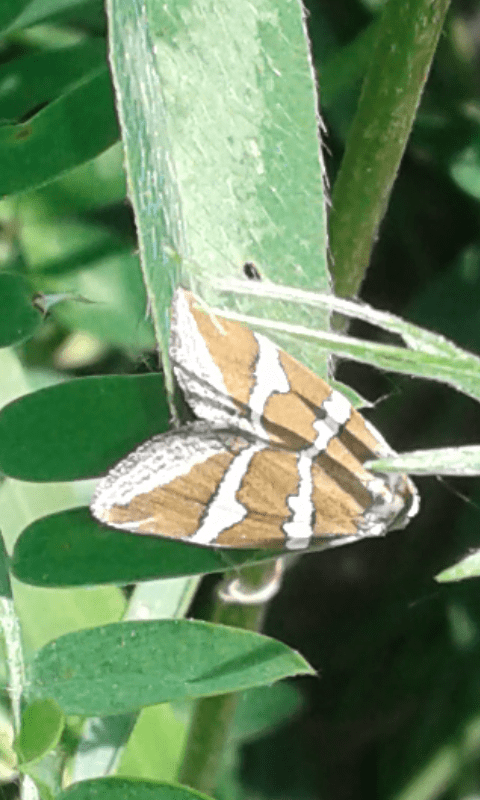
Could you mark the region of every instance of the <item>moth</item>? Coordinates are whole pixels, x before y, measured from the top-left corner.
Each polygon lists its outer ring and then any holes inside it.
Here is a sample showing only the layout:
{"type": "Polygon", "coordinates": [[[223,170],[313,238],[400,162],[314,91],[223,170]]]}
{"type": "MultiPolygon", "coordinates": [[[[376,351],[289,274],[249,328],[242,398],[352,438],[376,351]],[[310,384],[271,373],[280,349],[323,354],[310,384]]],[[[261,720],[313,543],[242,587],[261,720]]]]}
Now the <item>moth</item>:
{"type": "Polygon", "coordinates": [[[113,467],[99,483],[91,503],[92,515],[106,525],[140,534],[152,534],[212,547],[237,548],[270,548],[290,551],[349,542],[360,538],[380,536],[392,529],[404,527],[419,509],[418,492],[407,475],[373,473],[364,467],[365,461],[394,454],[379,432],[355,410],[344,396],[264,336],[234,321],[208,315],[191,292],[179,287],[174,294],[169,353],[177,381],[198,421],[148,440],[113,467]]]}

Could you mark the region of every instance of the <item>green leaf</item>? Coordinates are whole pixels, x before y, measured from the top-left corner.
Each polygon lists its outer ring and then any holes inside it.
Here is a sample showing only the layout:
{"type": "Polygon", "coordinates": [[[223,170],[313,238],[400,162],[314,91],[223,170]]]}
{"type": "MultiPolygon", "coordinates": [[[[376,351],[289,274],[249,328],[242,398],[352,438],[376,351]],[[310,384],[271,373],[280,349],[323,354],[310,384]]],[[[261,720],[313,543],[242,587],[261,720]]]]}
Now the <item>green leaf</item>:
{"type": "Polygon", "coordinates": [[[217,0],[207,8],[203,2],[193,1],[187,18],[175,0],[160,5],[151,3],[148,22],[155,43],[158,69],[164,88],[174,162],[179,183],[187,240],[192,247],[190,271],[199,276],[219,277],[238,276],[243,263],[252,259],[265,276],[280,283],[328,290],[326,256],[325,202],[322,180],[315,89],[301,8],[291,2],[266,2],[261,11],[246,0],[227,3],[217,0]],[[189,115],[185,125],[185,108],[189,115]]]}
{"type": "Polygon", "coordinates": [[[15,0],[15,4],[9,3],[9,0],[3,0],[4,4],[9,4],[15,7],[15,16],[10,17],[11,23],[7,30],[22,28],[37,24],[42,21],[78,5],[84,4],[86,0],[30,0],[26,3],[22,0],[19,2],[15,0]]]}
{"type": "Polygon", "coordinates": [[[134,729],[122,754],[116,774],[127,777],[133,775],[146,779],[171,781],[176,779],[182,754],[184,750],[187,731],[187,719],[182,721],[177,708],[173,709],[172,704],[161,704],[144,708],[138,716],[134,729]]]}
{"type": "Polygon", "coordinates": [[[450,165],[450,173],[454,181],[466,192],[476,199],[480,199],[480,142],[478,137],[466,148],[462,151],[455,154],[455,156],[450,165]]]}
{"type": "MultiPolygon", "coordinates": [[[[56,229],[60,231],[58,216],[64,217],[72,213],[78,217],[84,211],[103,209],[107,206],[124,203],[126,191],[121,142],[117,143],[94,159],[83,164],[40,189],[27,193],[16,200],[17,213],[21,214],[25,225],[27,216],[34,202],[39,202],[43,207],[44,215],[48,215],[56,221],[56,229]]],[[[123,205],[123,215],[128,216],[129,210],[123,205]]],[[[117,208],[120,219],[122,216],[121,210],[117,208]]],[[[21,239],[24,227],[20,232],[21,239]]]]}
{"type": "MultiPolygon", "coordinates": [[[[178,280],[180,256],[183,281],[190,275],[210,303],[219,298],[209,280],[214,276],[241,276],[243,262],[256,261],[262,274],[281,283],[308,286],[328,291],[326,216],[315,90],[301,7],[287,0],[266,0],[260,11],[247,0],[227,3],[217,0],[207,6],[200,0],[189,1],[188,14],[176,0],[142,6],[132,2],[108,0],[110,58],[125,151],[129,195],[135,212],[143,274],[159,342],[165,359],[171,289],[178,280]]],[[[297,311],[255,305],[254,297],[243,308],[293,319],[299,316],[297,311]]],[[[322,373],[326,373],[326,358],[313,347],[301,345],[305,359],[322,373]]],[[[308,323],[310,311],[301,309],[308,323]]],[[[235,306],[234,297],[225,302],[235,306]]]]}
{"type": "Polygon", "coordinates": [[[114,143],[118,137],[118,131],[108,69],[106,63],[82,82],[40,111],[32,119],[17,125],[6,125],[0,128],[0,193],[10,194],[33,188],[49,181],[78,165],[94,157],[114,143]],[[55,146],[51,147],[53,134],[55,138],[55,146]]]}
{"type": "Polygon", "coordinates": [[[143,536],[103,527],[93,519],[87,508],[80,508],[54,514],[37,520],[26,528],[16,542],[11,567],[17,578],[27,583],[43,587],[92,585],[100,583],[124,584],[143,580],[220,572],[242,565],[272,558],[274,554],[268,551],[224,550],[202,547],[152,536],[143,536]]]}
{"type": "MultiPolygon", "coordinates": [[[[329,295],[312,293],[265,283],[256,290],[260,296],[284,297],[288,292],[289,300],[302,300],[308,305],[328,307],[346,316],[364,319],[375,325],[399,334],[407,346],[402,347],[362,340],[325,331],[311,329],[304,326],[247,316],[233,312],[225,312],[226,317],[269,332],[280,330],[292,336],[298,336],[315,342],[317,347],[336,355],[371,364],[381,369],[427,378],[448,384],[476,399],[480,399],[480,359],[475,355],[459,347],[444,337],[404,321],[397,317],[370,307],[329,295]]],[[[215,280],[220,291],[228,291],[228,287],[237,294],[251,294],[252,288],[246,282],[215,280]]]]}
{"type": "Polygon", "coordinates": [[[31,698],[54,697],[66,713],[90,715],[118,714],[144,706],[175,700],[221,694],[270,683],[290,675],[313,674],[313,670],[301,656],[282,643],[256,633],[198,621],[173,620],[121,623],[68,634],[50,643],[36,654],[28,671],[28,693],[31,698]]]}
{"type": "Polygon", "coordinates": [[[195,800],[210,800],[207,796],[192,789],[178,785],[156,782],[151,782],[132,779],[125,779],[112,777],[79,782],[57,795],[57,800],[97,800],[101,798],[105,800],[195,800]]]}
{"type": "Polygon", "coordinates": [[[8,61],[0,66],[0,85],[2,89],[0,97],[0,118],[4,122],[8,120],[14,122],[30,114],[33,110],[51,102],[79,82],[94,76],[97,71],[106,65],[105,44],[103,40],[89,40],[73,46],[38,52],[8,61]]]}
{"type": "Polygon", "coordinates": [[[10,1],[12,0],[1,0],[0,5],[0,31],[2,31],[10,25],[21,13],[24,8],[28,6],[31,0],[15,0],[15,4],[10,1]]]}
{"type": "Polygon", "coordinates": [[[20,398],[5,406],[0,413],[0,468],[7,475],[30,481],[75,480],[93,476],[107,470],[118,460],[142,441],[166,429],[168,425],[168,412],[162,378],[158,373],[139,376],[117,376],[84,378],[45,388],[20,398]]]}
{"type": "Polygon", "coordinates": [[[380,459],[374,462],[367,462],[367,468],[380,472],[387,472],[391,473],[406,472],[413,475],[476,476],[480,475],[480,445],[424,450],[420,450],[393,456],[387,459],[380,459]]]}
{"type": "Polygon", "coordinates": [[[20,732],[15,743],[15,748],[23,765],[38,761],[50,751],[54,749],[59,741],[65,725],[65,718],[61,708],[53,699],[47,698],[40,700],[35,700],[25,708],[22,714],[22,720],[20,732]]]}
{"type": "MultiPolygon", "coordinates": [[[[49,207],[37,199],[47,187],[24,195],[7,205],[10,213],[20,206],[23,220],[21,235],[21,241],[28,264],[38,281],[45,281],[46,285],[40,284],[43,291],[55,291],[58,287],[54,283],[49,285],[48,280],[60,279],[64,282],[58,286],[59,293],[66,290],[74,291],[78,287],[66,282],[70,275],[85,270],[92,269],[104,260],[111,260],[115,254],[124,254],[130,243],[118,234],[113,233],[105,225],[64,216],[62,220],[58,220],[59,207],[53,215],[49,207]]],[[[105,296],[87,295],[88,300],[106,300],[105,296]]],[[[109,281],[110,301],[112,290],[113,276],[109,276],[109,281]]],[[[142,311],[146,310],[144,302],[142,311]]]]}
{"type": "Polygon", "coordinates": [[[41,314],[34,306],[32,302],[32,288],[22,275],[1,272],[0,277],[0,308],[8,309],[8,313],[0,314],[0,347],[10,346],[18,343],[33,335],[41,323],[41,314]]]}
{"type": "Polygon", "coordinates": [[[455,582],[472,578],[478,578],[480,575],[480,551],[476,550],[455,564],[443,570],[435,576],[435,580],[441,583],[455,582]]]}
{"type": "MultiPolygon", "coordinates": [[[[123,714],[112,715],[101,717],[89,717],[83,723],[81,730],[79,744],[69,765],[69,775],[73,783],[110,774],[112,769],[112,765],[117,763],[131,737],[138,715],[134,712],[123,714]]],[[[134,770],[126,775],[139,775],[134,770]]],[[[119,774],[117,769],[114,774],[119,774]]]]}

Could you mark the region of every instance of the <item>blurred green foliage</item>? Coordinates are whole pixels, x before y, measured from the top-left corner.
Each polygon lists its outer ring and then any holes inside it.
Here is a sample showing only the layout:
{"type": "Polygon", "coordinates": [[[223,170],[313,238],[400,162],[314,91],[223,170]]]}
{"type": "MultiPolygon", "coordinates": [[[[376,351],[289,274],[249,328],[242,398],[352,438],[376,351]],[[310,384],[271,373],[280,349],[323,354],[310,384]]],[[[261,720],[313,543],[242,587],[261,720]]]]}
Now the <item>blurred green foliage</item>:
{"type": "MultiPolygon", "coordinates": [[[[299,650],[319,672],[319,679],[304,678],[300,681],[307,703],[294,720],[243,748],[241,759],[224,779],[224,797],[273,797],[384,800],[459,800],[480,794],[480,606],[477,581],[438,586],[435,574],[480,544],[480,499],[474,480],[421,480],[422,513],[404,532],[303,558],[287,575],[284,590],[271,605],[264,630],[299,650]]],[[[0,255],[5,271],[29,281],[32,292],[70,292],[70,298],[49,310],[38,333],[18,348],[27,377],[22,392],[66,376],[149,371],[153,334],[145,314],[146,299],[135,256],[135,225],[125,198],[125,183],[105,54],[105,23],[101,2],[32,2],[18,4],[18,17],[4,11],[0,21],[5,33],[0,46],[0,184],[7,197],[0,204],[0,255]],[[51,147],[53,128],[58,134],[58,146],[51,147]]],[[[454,0],[362,291],[363,299],[442,333],[474,352],[480,351],[480,5],[479,0],[454,0]]],[[[334,181],[374,39],[380,3],[367,0],[308,0],[308,27],[320,91],[320,107],[326,127],[325,154],[330,182],[334,181]]],[[[341,365],[337,376],[369,398],[388,395],[369,415],[397,450],[478,442],[480,417],[476,403],[444,387],[385,376],[351,364],[341,365]]],[[[37,328],[37,314],[22,316],[21,342],[27,325],[37,328]]],[[[152,778],[148,764],[134,758],[140,777],[152,778]]],[[[363,335],[366,328],[357,323],[351,331],[363,335]]],[[[203,610],[200,596],[195,611],[200,616],[203,610]]]]}

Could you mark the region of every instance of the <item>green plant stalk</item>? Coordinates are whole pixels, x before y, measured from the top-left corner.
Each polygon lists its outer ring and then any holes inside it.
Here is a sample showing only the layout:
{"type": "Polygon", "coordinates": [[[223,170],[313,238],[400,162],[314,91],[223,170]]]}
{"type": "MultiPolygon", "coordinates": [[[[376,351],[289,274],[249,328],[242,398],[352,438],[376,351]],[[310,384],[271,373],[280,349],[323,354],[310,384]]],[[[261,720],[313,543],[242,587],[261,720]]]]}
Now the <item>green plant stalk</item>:
{"type": "MultiPolygon", "coordinates": [[[[182,763],[179,770],[178,779],[180,783],[207,794],[214,795],[224,754],[229,741],[229,736],[240,696],[238,692],[200,699],[195,705],[182,763]]],[[[219,598],[213,616],[213,621],[220,624],[256,631],[260,630],[264,615],[265,605],[250,606],[222,602],[219,598]]],[[[242,582],[250,588],[257,588],[268,582],[272,575],[272,562],[244,568],[241,572],[242,582]]]]}
{"type": "Polygon", "coordinates": [[[229,734],[237,706],[239,695],[235,693],[228,694],[201,699],[195,704],[188,736],[184,758],[179,773],[178,779],[181,784],[214,797],[218,775],[229,734]]]}
{"type": "Polygon", "coordinates": [[[450,0],[389,0],[385,6],[371,63],[365,78],[357,111],[349,132],[345,153],[333,191],[330,221],[330,240],[332,271],[336,295],[349,298],[357,294],[369,262],[371,253],[409,135],[436,48],[450,0]]]}
{"type": "MultiPolygon", "coordinates": [[[[9,597],[0,597],[0,626],[3,632],[5,643],[8,680],[8,688],[11,702],[14,737],[18,736],[21,724],[21,700],[25,683],[24,661],[20,625],[14,606],[13,599],[9,597]]],[[[39,794],[35,784],[28,774],[22,774],[20,784],[20,800],[38,800],[39,794]]]]}
{"type": "Polygon", "coordinates": [[[8,688],[11,701],[14,735],[18,736],[21,723],[21,699],[25,683],[24,665],[20,625],[14,608],[13,599],[5,597],[0,597],[0,624],[3,632],[5,643],[8,678],[8,688]]]}

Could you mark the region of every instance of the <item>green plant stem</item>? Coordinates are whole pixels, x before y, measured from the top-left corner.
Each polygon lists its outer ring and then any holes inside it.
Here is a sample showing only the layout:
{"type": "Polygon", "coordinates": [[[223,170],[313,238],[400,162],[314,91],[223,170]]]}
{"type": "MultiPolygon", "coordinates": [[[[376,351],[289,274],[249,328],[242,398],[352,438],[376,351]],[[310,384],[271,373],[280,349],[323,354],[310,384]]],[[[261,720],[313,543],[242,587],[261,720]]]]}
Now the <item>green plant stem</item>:
{"type": "MultiPolygon", "coordinates": [[[[179,772],[178,780],[183,784],[202,792],[213,795],[216,789],[218,773],[223,759],[240,694],[235,692],[199,700],[195,705],[182,763],[179,772]]],[[[227,603],[218,600],[212,620],[217,623],[256,631],[260,629],[264,615],[265,605],[252,606],[227,603]]],[[[257,588],[267,582],[272,574],[272,563],[268,563],[245,568],[241,571],[242,582],[250,588],[257,588]]]]}
{"type": "MultiPolygon", "coordinates": [[[[21,699],[25,684],[24,662],[20,624],[14,606],[13,599],[9,597],[0,597],[0,624],[4,634],[8,680],[8,686],[12,711],[14,737],[18,736],[21,724],[21,699]]],[[[38,800],[39,795],[36,785],[29,775],[22,774],[20,784],[20,800],[38,800]]]]}
{"type": "Polygon", "coordinates": [[[18,737],[21,721],[21,699],[25,683],[23,655],[19,621],[15,611],[12,598],[0,597],[0,621],[4,636],[5,644],[10,698],[11,702],[13,722],[14,735],[18,737]]]}
{"type": "Polygon", "coordinates": [[[344,157],[333,191],[330,221],[330,240],[333,275],[336,295],[346,297],[355,296],[361,284],[409,135],[442,28],[450,0],[389,0],[385,6],[371,63],[366,75],[356,115],[350,129],[344,157]]]}

